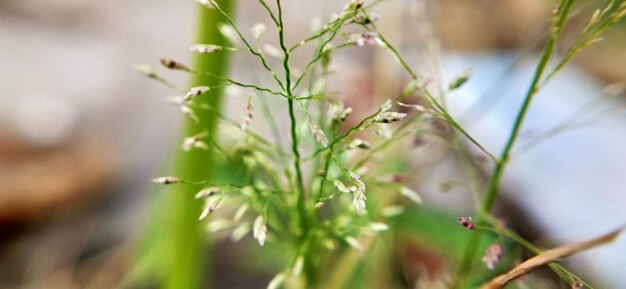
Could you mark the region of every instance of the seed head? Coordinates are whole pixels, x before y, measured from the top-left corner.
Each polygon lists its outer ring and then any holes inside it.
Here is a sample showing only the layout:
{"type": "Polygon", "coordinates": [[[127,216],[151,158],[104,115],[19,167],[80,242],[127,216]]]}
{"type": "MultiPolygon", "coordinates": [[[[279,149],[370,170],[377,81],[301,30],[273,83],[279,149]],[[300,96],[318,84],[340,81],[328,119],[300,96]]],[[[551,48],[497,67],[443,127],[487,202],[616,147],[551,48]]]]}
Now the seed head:
{"type": "Polygon", "coordinates": [[[352,172],[350,172],[350,177],[356,187],[356,189],[354,192],[353,204],[357,212],[358,213],[363,213],[366,207],[366,202],[365,190],[366,188],[364,182],[362,181],[360,176],[352,172]]]}
{"type": "Polygon", "coordinates": [[[348,149],[352,149],[356,148],[367,149],[371,148],[371,144],[363,140],[359,139],[354,139],[347,145],[348,149]]]}
{"type": "Polygon", "coordinates": [[[458,223],[460,224],[467,229],[471,230],[475,229],[475,225],[473,222],[471,217],[464,216],[460,216],[458,219],[458,223]]]}
{"type": "Polygon", "coordinates": [[[360,34],[360,35],[356,40],[357,45],[362,47],[367,45],[368,46],[378,45],[379,46],[383,46],[385,45],[383,41],[380,38],[377,33],[373,32],[364,32],[360,34]]]}
{"type": "Polygon", "coordinates": [[[198,123],[199,120],[193,111],[189,106],[182,104],[184,105],[180,105],[180,109],[183,114],[194,121],[194,122],[198,123]]]}
{"type": "Polygon", "coordinates": [[[195,199],[206,198],[213,195],[219,191],[219,188],[217,187],[207,187],[209,188],[205,188],[198,192],[194,197],[195,199]]]}
{"type": "Polygon", "coordinates": [[[246,114],[244,119],[241,124],[241,129],[245,131],[250,124],[253,118],[254,114],[253,108],[250,101],[248,101],[248,103],[246,107],[246,114]]]}
{"type": "Polygon", "coordinates": [[[572,283],[571,288],[574,289],[583,289],[584,287],[584,282],[581,280],[576,280],[576,281],[572,283]]]}
{"type": "Polygon", "coordinates": [[[152,67],[148,65],[143,64],[141,65],[137,65],[133,66],[134,69],[146,77],[154,79],[159,77],[156,72],[152,67]]]}
{"type": "Polygon", "coordinates": [[[253,225],[253,236],[259,243],[262,247],[264,245],[266,237],[267,229],[265,222],[262,216],[258,216],[255,221],[253,225]]]}
{"type": "Polygon", "coordinates": [[[485,255],[483,256],[482,260],[490,270],[493,270],[495,266],[499,261],[501,258],[503,254],[503,250],[501,246],[501,245],[496,243],[492,245],[485,251],[485,255]]]}
{"type": "Polygon", "coordinates": [[[449,84],[449,90],[454,90],[460,87],[468,81],[472,71],[471,70],[467,70],[462,73],[454,78],[449,84]]]}
{"type": "Polygon", "coordinates": [[[328,146],[328,141],[324,133],[318,125],[311,120],[309,122],[309,129],[314,137],[318,143],[325,147],[328,146]]]}
{"type": "Polygon", "coordinates": [[[190,71],[190,69],[186,66],[182,64],[171,59],[165,58],[164,58],[160,60],[160,63],[165,67],[169,69],[175,70],[190,71]]]}
{"type": "Polygon", "coordinates": [[[210,90],[210,88],[206,86],[197,86],[199,87],[194,87],[189,90],[183,97],[183,99],[186,103],[187,102],[194,100],[194,99],[210,90]]]}
{"type": "Polygon", "coordinates": [[[349,117],[353,110],[351,107],[347,107],[349,108],[344,109],[341,113],[339,117],[339,119],[343,122],[349,117]]]}
{"type": "Polygon", "coordinates": [[[397,122],[401,120],[407,115],[406,113],[394,112],[384,112],[380,114],[374,119],[375,122],[384,123],[390,123],[397,122]]]}
{"type": "Polygon", "coordinates": [[[180,182],[180,179],[176,177],[170,176],[164,176],[166,177],[161,177],[150,180],[155,183],[166,185],[171,184],[175,184],[180,182]]]}

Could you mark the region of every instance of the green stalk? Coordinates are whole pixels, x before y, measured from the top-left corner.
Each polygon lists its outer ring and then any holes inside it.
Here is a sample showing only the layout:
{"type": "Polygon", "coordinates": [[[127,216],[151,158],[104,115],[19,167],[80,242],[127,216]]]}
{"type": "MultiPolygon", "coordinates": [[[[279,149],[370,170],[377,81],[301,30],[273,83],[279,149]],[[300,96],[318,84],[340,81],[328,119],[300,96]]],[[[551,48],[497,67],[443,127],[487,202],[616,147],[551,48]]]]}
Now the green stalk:
{"type": "Polygon", "coordinates": [[[306,207],[306,193],[304,188],[303,177],[301,167],[301,156],[299,152],[299,143],[297,135],[297,121],[295,116],[294,99],[291,84],[291,74],[289,64],[290,53],[288,48],[286,47],[284,39],[284,25],[282,17],[282,8],[280,0],[276,0],[278,11],[278,19],[276,21],[278,25],[279,37],[280,46],[284,53],[284,57],[283,64],[285,72],[285,83],[283,88],[288,98],[288,104],[290,123],[290,131],[292,142],[292,152],[294,156],[294,167],[296,174],[296,181],[298,192],[297,206],[300,213],[300,215],[303,232],[303,236],[306,236],[306,232],[308,229],[308,225],[306,207]]]}
{"type": "MultiPolygon", "coordinates": [[[[146,250],[140,258],[140,264],[146,267],[147,277],[153,279],[149,282],[160,288],[199,288],[207,282],[206,273],[209,256],[206,251],[204,223],[197,220],[203,204],[192,197],[202,187],[191,184],[181,184],[169,187],[156,203],[156,209],[149,225],[150,231],[147,237],[146,250]]],[[[215,172],[215,155],[214,151],[196,149],[186,152],[177,148],[172,174],[185,180],[197,181],[209,179],[215,172]]],[[[217,28],[223,17],[212,9],[197,5],[196,43],[223,45],[228,44],[217,28]]],[[[228,68],[228,52],[211,54],[194,54],[192,69],[217,75],[225,75],[228,68]]],[[[193,135],[204,130],[208,131],[211,138],[215,136],[218,116],[214,111],[194,108],[194,113],[198,119],[197,123],[189,119],[185,119],[183,136],[193,135]]],[[[199,104],[210,106],[219,111],[222,101],[222,88],[211,90],[195,101],[199,104]]],[[[218,86],[218,80],[205,74],[193,73],[190,80],[190,87],[203,85],[210,86],[218,86]]],[[[234,1],[219,1],[220,7],[229,12],[235,6],[234,1]]]]}
{"type": "MultiPolygon", "coordinates": [[[[554,24],[551,35],[545,47],[522,105],[517,115],[511,132],[505,146],[496,163],[485,193],[483,201],[478,210],[477,224],[482,225],[487,217],[490,213],[498,195],[500,184],[513,147],[517,139],[528,110],[532,101],[538,90],[544,72],[556,46],[557,41],[574,0],[562,0],[558,16],[554,24]]],[[[471,237],[462,260],[461,261],[453,287],[457,287],[464,281],[468,274],[475,259],[482,235],[481,231],[476,231],[471,237]]]]}

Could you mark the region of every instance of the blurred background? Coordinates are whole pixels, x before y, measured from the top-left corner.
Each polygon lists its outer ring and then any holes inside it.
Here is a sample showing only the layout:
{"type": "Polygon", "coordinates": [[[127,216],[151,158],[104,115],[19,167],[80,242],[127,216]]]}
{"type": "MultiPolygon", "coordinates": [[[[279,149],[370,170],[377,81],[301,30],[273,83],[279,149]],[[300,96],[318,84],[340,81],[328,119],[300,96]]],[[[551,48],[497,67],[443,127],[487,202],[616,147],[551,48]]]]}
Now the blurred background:
{"type": "MultiPolygon", "coordinates": [[[[179,148],[182,118],[177,108],[162,101],[173,93],[157,83],[145,79],[131,67],[136,64],[156,65],[162,56],[189,62],[188,46],[192,44],[196,4],[192,1],[154,0],[79,1],[75,0],[4,0],[0,2],[0,288],[114,288],[131,270],[132,252],[147,221],[148,211],[155,188],[148,180],[170,171],[173,152],[179,148]]],[[[626,81],[626,27],[621,23],[607,32],[603,40],[591,47],[539,94],[530,113],[511,166],[505,177],[504,196],[498,210],[512,220],[526,237],[545,247],[589,238],[626,224],[626,121],[621,83],[626,81]],[[573,121],[574,125],[547,139],[553,130],[573,121]]],[[[473,74],[468,84],[448,97],[450,109],[491,152],[499,152],[530,80],[550,23],[551,2],[539,0],[438,1],[418,0],[387,0],[372,9],[381,17],[377,25],[419,72],[441,84],[470,68],[473,74]]],[[[407,78],[386,51],[369,48],[337,53],[333,65],[337,71],[328,90],[341,94],[357,114],[364,114],[404,88],[407,78]]],[[[459,163],[449,154],[446,143],[427,140],[410,154],[411,161],[425,169],[410,171],[412,187],[424,197],[424,206],[453,216],[473,213],[474,204],[459,163]]],[[[216,288],[264,288],[272,274],[244,261],[247,242],[236,244],[216,238],[213,281],[216,288]]],[[[623,237],[615,243],[574,257],[567,264],[598,288],[626,288],[626,241],[623,237]]],[[[346,1],[292,1],[285,2],[288,42],[293,43],[310,34],[311,27],[323,23],[344,6],[346,1]]],[[[236,21],[246,32],[258,22],[269,24],[268,18],[256,1],[238,1],[236,21]]],[[[598,1],[580,5],[563,39],[564,49],[586,22],[598,1]]],[[[393,248],[401,256],[399,265],[408,276],[417,259],[427,256],[418,246],[393,248]]],[[[226,98],[225,110],[239,120],[247,99],[232,91],[226,98]]],[[[250,77],[248,69],[239,61],[232,61],[232,76],[250,77]]],[[[166,78],[184,87],[187,75],[167,72],[166,78]]],[[[285,103],[275,102],[276,118],[283,119],[285,103]]],[[[301,54],[293,62],[303,67],[309,55],[301,54]]],[[[276,46],[276,36],[269,32],[263,40],[276,46]]],[[[546,277],[547,287],[557,286],[546,277]]]]}

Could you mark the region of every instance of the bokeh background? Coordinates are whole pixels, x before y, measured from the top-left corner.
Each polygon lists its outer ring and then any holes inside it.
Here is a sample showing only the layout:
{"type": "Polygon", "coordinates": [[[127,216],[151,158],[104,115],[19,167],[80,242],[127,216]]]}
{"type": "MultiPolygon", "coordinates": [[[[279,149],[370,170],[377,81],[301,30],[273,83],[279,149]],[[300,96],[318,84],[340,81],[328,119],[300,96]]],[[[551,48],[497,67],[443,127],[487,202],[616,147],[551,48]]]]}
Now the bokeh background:
{"type": "MultiPolygon", "coordinates": [[[[162,101],[173,92],[144,78],[131,67],[136,63],[157,66],[160,56],[189,61],[188,45],[192,44],[196,4],[192,1],[138,0],[79,1],[75,0],[4,0],[0,2],[0,288],[114,288],[131,270],[133,252],[149,216],[148,211],[155,188],[148,180],[169,171],[174,151],[179,147],[182,118],[177,108],[162,101]]],[[[505,178],[504,197],[499,210],[517,223],[526,237],[546,246],[580,240],[615,229],[626,222],[626,121],[620,84],[626,81],[626,28],[622,23],[608,31],[603,40],[583,53],[537,97],[520,141],[520,151],[505,178]],[[535,146],[536,138],[569,121],[577,125],[535,146]]],[[[498,152],[529,81],[548,28],[552,2],[539,0],[439,1],[417,0],[388,0],[373,9],[380,16],[379,27],[421,73],[443,83],[467,69],[473,69],[469,83],[448,98],[452,111],[491,151],[498,152]]],[[[329,87],[362,115],[403,88],[406,78],[386,52],[372,48],[337,54],[333,62],[338,72],[329,87]]],[[[472,213],[473,203],[460,167],[441,142],[427,141],[408,156],[417,164],[427,168],[411,175],[412,188],[423,195],[425,206],[454,215],[472,213]]],[[[271,274],[246,261],[245,248],[252,243],[234,244],[217,238],[213,256],[215,288],[265,288],[271,274]]],[[[572,258],[569,266],[600,288],[626,288],[626,241],[623,237],[615,243],[572,258]]],[[[294,42],[309,34],[312,25],[324,21],[346,4],[341,1],[292,1],[286,2],[287,42],[294,42]]],[[[256,1],[238,1],[236,20],[243,29],[270,21],[256,1]]],[[[581,4],[563,39],[566,45],[586,22],[596,2],[581,4]]],[[[226,98],[226,112],[239,119],[246,99],[231,91],[226,98]]],[[[250,77],[250,70],[239,61],[233,61],[232,76],[250,77]]],[[[165,73],[175,84],[186,85],[188,76],[178,73],[165,73]]],[[[276,119],[284,119],[284,104],[274,103],[276,119]]],[[[270,33],[263,40],[275,45],[276,37],[270,33]]],[[[293,62],[303,66],[305,53],[293,62]]],[[[409,257],[401,266],[412,267],[409,257]]]]}

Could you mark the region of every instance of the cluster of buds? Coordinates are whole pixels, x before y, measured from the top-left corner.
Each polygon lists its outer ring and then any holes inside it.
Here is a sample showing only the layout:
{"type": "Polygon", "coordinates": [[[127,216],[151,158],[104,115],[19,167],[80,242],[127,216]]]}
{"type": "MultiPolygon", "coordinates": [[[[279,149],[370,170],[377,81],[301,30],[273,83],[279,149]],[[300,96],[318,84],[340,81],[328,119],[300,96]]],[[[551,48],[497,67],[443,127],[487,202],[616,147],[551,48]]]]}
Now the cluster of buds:
{"type": "Polygon", "coordinates": [[[467,229],[471,230],[475,229],[475,225],[471,217],[464,216],[460,216],[458,219],[458,223],[460,224],[467,229]]]}

